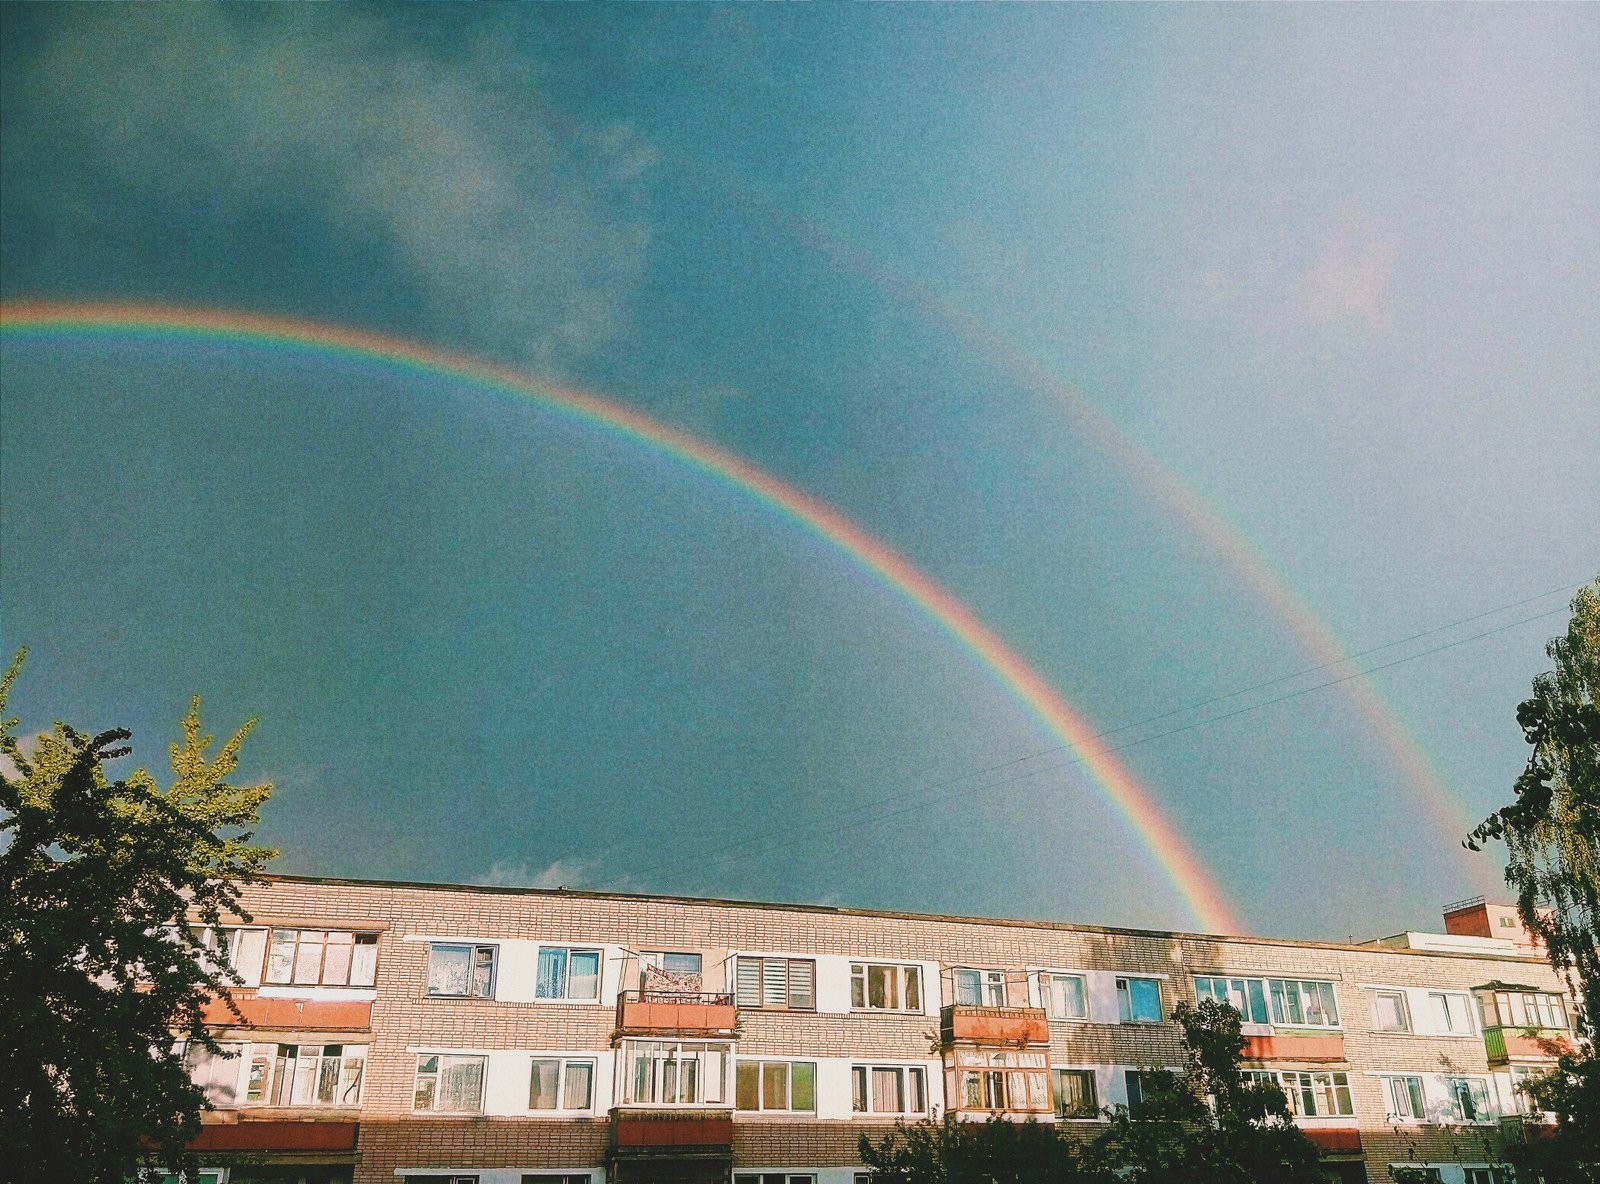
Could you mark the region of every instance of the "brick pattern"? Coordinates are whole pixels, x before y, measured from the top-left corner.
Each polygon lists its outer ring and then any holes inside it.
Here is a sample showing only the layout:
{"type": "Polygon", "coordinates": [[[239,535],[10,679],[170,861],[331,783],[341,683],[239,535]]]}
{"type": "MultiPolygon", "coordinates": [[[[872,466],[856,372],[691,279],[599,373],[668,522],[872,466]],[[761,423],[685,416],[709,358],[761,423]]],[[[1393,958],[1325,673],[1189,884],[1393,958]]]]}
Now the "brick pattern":
{"type": "MultiPolygon", "coordinates": [[[[951,966],[1052,967],[1164,975],[1166,1004],[1192,996],[1190,977],[1201,973],[1330,979],[1338,985],[1344,1051],[1356,1118],[1370,1177],[1383,1180],[1389,1162],[1412,1160],[1483,1162],[1497,1159],[1496,1129],[1394,1128],[1387,1125],[1377,1072],[1489,1072],[1483,1038],[1431,1037],[1375,1031],[1365,983],[1461,990],[1504,976],[1560,992],[1557,977],[1541,961],[1410,950],[801,907],[573,893],[274,878],[246,890],[243,904],[255,922],[381,928],[355,1178],[361,1184],[394,1184],[396,1169],[601,1166],[605,1161],[612,1128],[606,1115],[581,1119],[466,1117],[412,1114],[415,1056],[408,1047],[591,1051],[602,1059],[610,1054],[617,1013],[605,1005],[426,998],[428,944],[406,937],[424,935],[493,940],[518,939],[711,952],[707,970],[728,949],[940,963],[951,966]]],[[[927,1016],[741,1010],[738,1054],[908,1060],[928,1059],[939,1040],[938,1003],[951,1001],[947,972],[941,1001],[935,982],[925,982],[927,1016]]],[[[734,1164],[844,1166],[858,1162],[858,1138],[889,1129],[881,1119],[830,1121],[740,1116],[734,1121],[734,1164]]],[[[1131,1025],[1050,1020],[1050,1062],[1063,1065],[1178,1065],[1182,1044],[1173,1024],[1131,1025]]],[[[1071,1124],[1075,1134],[1092,1134],[1093,1124],[1071,1124]]]]}

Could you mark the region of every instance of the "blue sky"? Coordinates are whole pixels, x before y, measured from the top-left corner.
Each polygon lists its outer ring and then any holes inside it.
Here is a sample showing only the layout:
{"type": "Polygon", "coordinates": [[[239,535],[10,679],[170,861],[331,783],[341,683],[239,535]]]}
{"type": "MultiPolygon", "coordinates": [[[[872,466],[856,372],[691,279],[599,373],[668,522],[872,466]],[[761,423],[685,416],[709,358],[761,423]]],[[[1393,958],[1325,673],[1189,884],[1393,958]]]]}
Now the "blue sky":
{"type": "MultiPolygon", "coordinates": [[[[1232,523],[1353,651],[1593,578],[1600,507],[1600,17],[1587,8],[1194,6],[311,8],[10,6],[0,53],[0,289],[7,298],[136,299],[287,314],[401,334],[592,389],[712,441],[841,509],[959,596],[1101,728],[1116,728],[1314,665],[1285,624],[1071,414],[1003,363],[1003,341],[1082,394],[1232,523]],[[983,341],[958,332],[937,302],[983,325],[983,341]]],[[[1183,905],[1081,770],[1049,756],[983,774],[1055,743],[1004,690],[907,605],[791,524],[660,456],[458,383],[235,347],[8,340],[0,362],[0,609],[5,643],[34,649],[17,705],[30,725],[132,726],[141,760],[157,764],[191,693],[218,730],[259,715],[245,767],[279,785],[264,831],[299,872],[600,886],[1156,925],[1187,924],[1183,905]],[[927,807],[875,821],[875,803],[902,793],[927,807]]],[[[1206,710],[1120,733],[1125,757],[1259,932],[1344,937],[1432,923],[1441,902],[1495,886],[1494,861],[1462,859],[1348,698],[1331,688],[1155,740],[1206,710]]],[[[1524,754],[1513,716],[1560,614],[1467,642],[1468,635],[1563,606],[1561,593],[1380,655],[1464,643],[1371,676],[1473,816],[1504,800],[1524,754]]]]}

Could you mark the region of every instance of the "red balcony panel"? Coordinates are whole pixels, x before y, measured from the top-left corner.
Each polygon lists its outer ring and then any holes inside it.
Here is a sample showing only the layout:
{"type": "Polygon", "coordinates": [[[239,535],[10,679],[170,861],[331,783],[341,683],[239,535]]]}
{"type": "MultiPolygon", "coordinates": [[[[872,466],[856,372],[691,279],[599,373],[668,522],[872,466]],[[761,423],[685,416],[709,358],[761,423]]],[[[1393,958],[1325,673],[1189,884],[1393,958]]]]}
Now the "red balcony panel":
{"type": "Polygon", "coordinates": [[[941,1016],[944,1040],[948,1043],[956,1041],[1005,1046],[1048,1045],[1050,1037],[1048,1019],[1043,1009],[986,1007],[952,1005],[944,1008],[941,1016]]]}
{"type": "Polygon", "coordinates": [[[1524,1061],[1533,1060],[1553,1063],[1562,1053],[1571,1053],[1573,1048],[1569,1040],[1554,1033],[1530,1034],[1503,1029],[1504,1054],[1506,1058],[1524,1061]]]}
{"type": "Polygon", "coordinates": [[[336,1001],[263,997],[239,990],[233,996],[235,1004],[245,1017],[242,1023],[222,999],[213,999],[207,1004],[203,1014],[204,1023],[214,1026],[317,1030],[362,1031],[371,1029],[371,1001],[336,1001]]]}
{"type": "Polygon", "coordinates": [[[353,1151],[357,1144],[358,1124],[353,1122],[284,1121],[245,1122],[208,1124],[203,1127],[200,1136],[189,1145],[195,1152],[218,1151],[353,1151]]]}
{"type": "Polygon", "coordinates": [[[1246,1045],[1241,1058],[1247,1061],[1288,1061],[1312,1063],[1341,1063],[1346,1060],[1342,1035],[1314,1036],[1245,1036],[1246,1045]]]}
{"type": "Polygon", "coordinates": [[[709,1035],[733,1035],[737,1025],[737,1010],[730,995],[685,995],[676,997],[667,993],[638,993],[628,992],[619,999],[617,1026],[619,1031],[638,1034],[709,1035]]]}
{"type": "Polygon", "coordinates": [[[1361,1135],[1359,1129],[1349,1128],[1302,1127],[1302,1132],[1324,1152],[1337,1153],[1360,1153],[1362,1149],[1361,1135]]]}
{"type": "Polygon", "coordinates": [[[729,1113],[618,1112],[614,1121],[614,1141],[617,1148],[697,1147],[702,1148],[731,1148],[733,1140],[733,1116],[729,1113]]]}

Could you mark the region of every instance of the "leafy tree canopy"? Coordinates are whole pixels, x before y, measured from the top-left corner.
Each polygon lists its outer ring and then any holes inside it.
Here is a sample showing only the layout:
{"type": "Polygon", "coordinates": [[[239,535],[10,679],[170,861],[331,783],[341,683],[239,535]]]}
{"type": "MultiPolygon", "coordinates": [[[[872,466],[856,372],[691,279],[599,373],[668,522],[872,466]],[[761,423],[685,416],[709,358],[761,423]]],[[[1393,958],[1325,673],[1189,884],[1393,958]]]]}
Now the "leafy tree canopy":
{"type": "Polygon", "coordinates": [[[1515,802],[1495,812],[1465,840],[1473,851],[1490,841],[1503,839],[1508,849],[1507,883],[1517,891],[1520,918],[1544,943],[1551,964],[1575,988],[1582,1001],[1575,1048],[1560,1058],[1556,1071],[1528,1091],[1536,1106],[1559,1117],[1554,1138],[1532,1137],[1512,1155],[1519,1166],[1542,1174],[1547,1184],[1589,1184],[1600,1179],[1600,1054],[1600,853],[1600,582],[1599,578],[1576,595],[1567,632],[1546,647],[1555,668],[1534,678],[1532,696],[1519,705],[1517,719],[1531,748],[1526,767],[1514,784],[1515,802]]]}
{"type": "MultiPolygon", "coordinates": [[[[17,719],[0,719],[0,829],[0,1126],[13,1179],[121,1184],[148,1160],[193,1173],[196,1166],[183,1149],[198,1131],[204,1100],[174,1049],[176,1036],[217,1051],[201,1021],[207,1002],[227,995],[233,973],[208,959],[188,917],[213,925],[238,914],[239,887],[277,854],[251,841],[271,785],[237,786],[228,782],[252,720],[210,757],[213,739],[202,732],[197,698],[182,721],[182,742],[170,748],[174,780],[165,790],[142,768],[114,781],[104,766],[130,752],[122,729],[90,735],[59,722],[25,752],[16,735],[17,719]]],[[[0,682],[0,717],[25,656],[23,652],[0,682]]]]}

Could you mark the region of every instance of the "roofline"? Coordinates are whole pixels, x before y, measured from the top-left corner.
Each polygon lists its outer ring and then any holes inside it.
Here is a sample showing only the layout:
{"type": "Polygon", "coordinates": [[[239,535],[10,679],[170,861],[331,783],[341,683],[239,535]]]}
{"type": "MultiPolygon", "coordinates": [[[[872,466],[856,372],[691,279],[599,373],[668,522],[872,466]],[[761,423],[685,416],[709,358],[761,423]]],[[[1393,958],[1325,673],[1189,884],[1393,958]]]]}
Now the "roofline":
{"type": "Polygon", "coordinates": [[[1107,926],[1071,922],[915,912],[854,907],[650,893],[452,883],[448,882],[317,876],[259,872],[254,881],[313,884],[334,886],[464,892],[485,895],[534,896],[564,899],[613,900],[799,912],[846,917],[862,917],[1099,934],[1323,949],[1374,954],[1396,954],[1427,957],[1523,962],[1545,965],[1545,960],[1535,955],[1476,953],[1468,951],[1431,950],[1352,943],[1107,926]]]}

